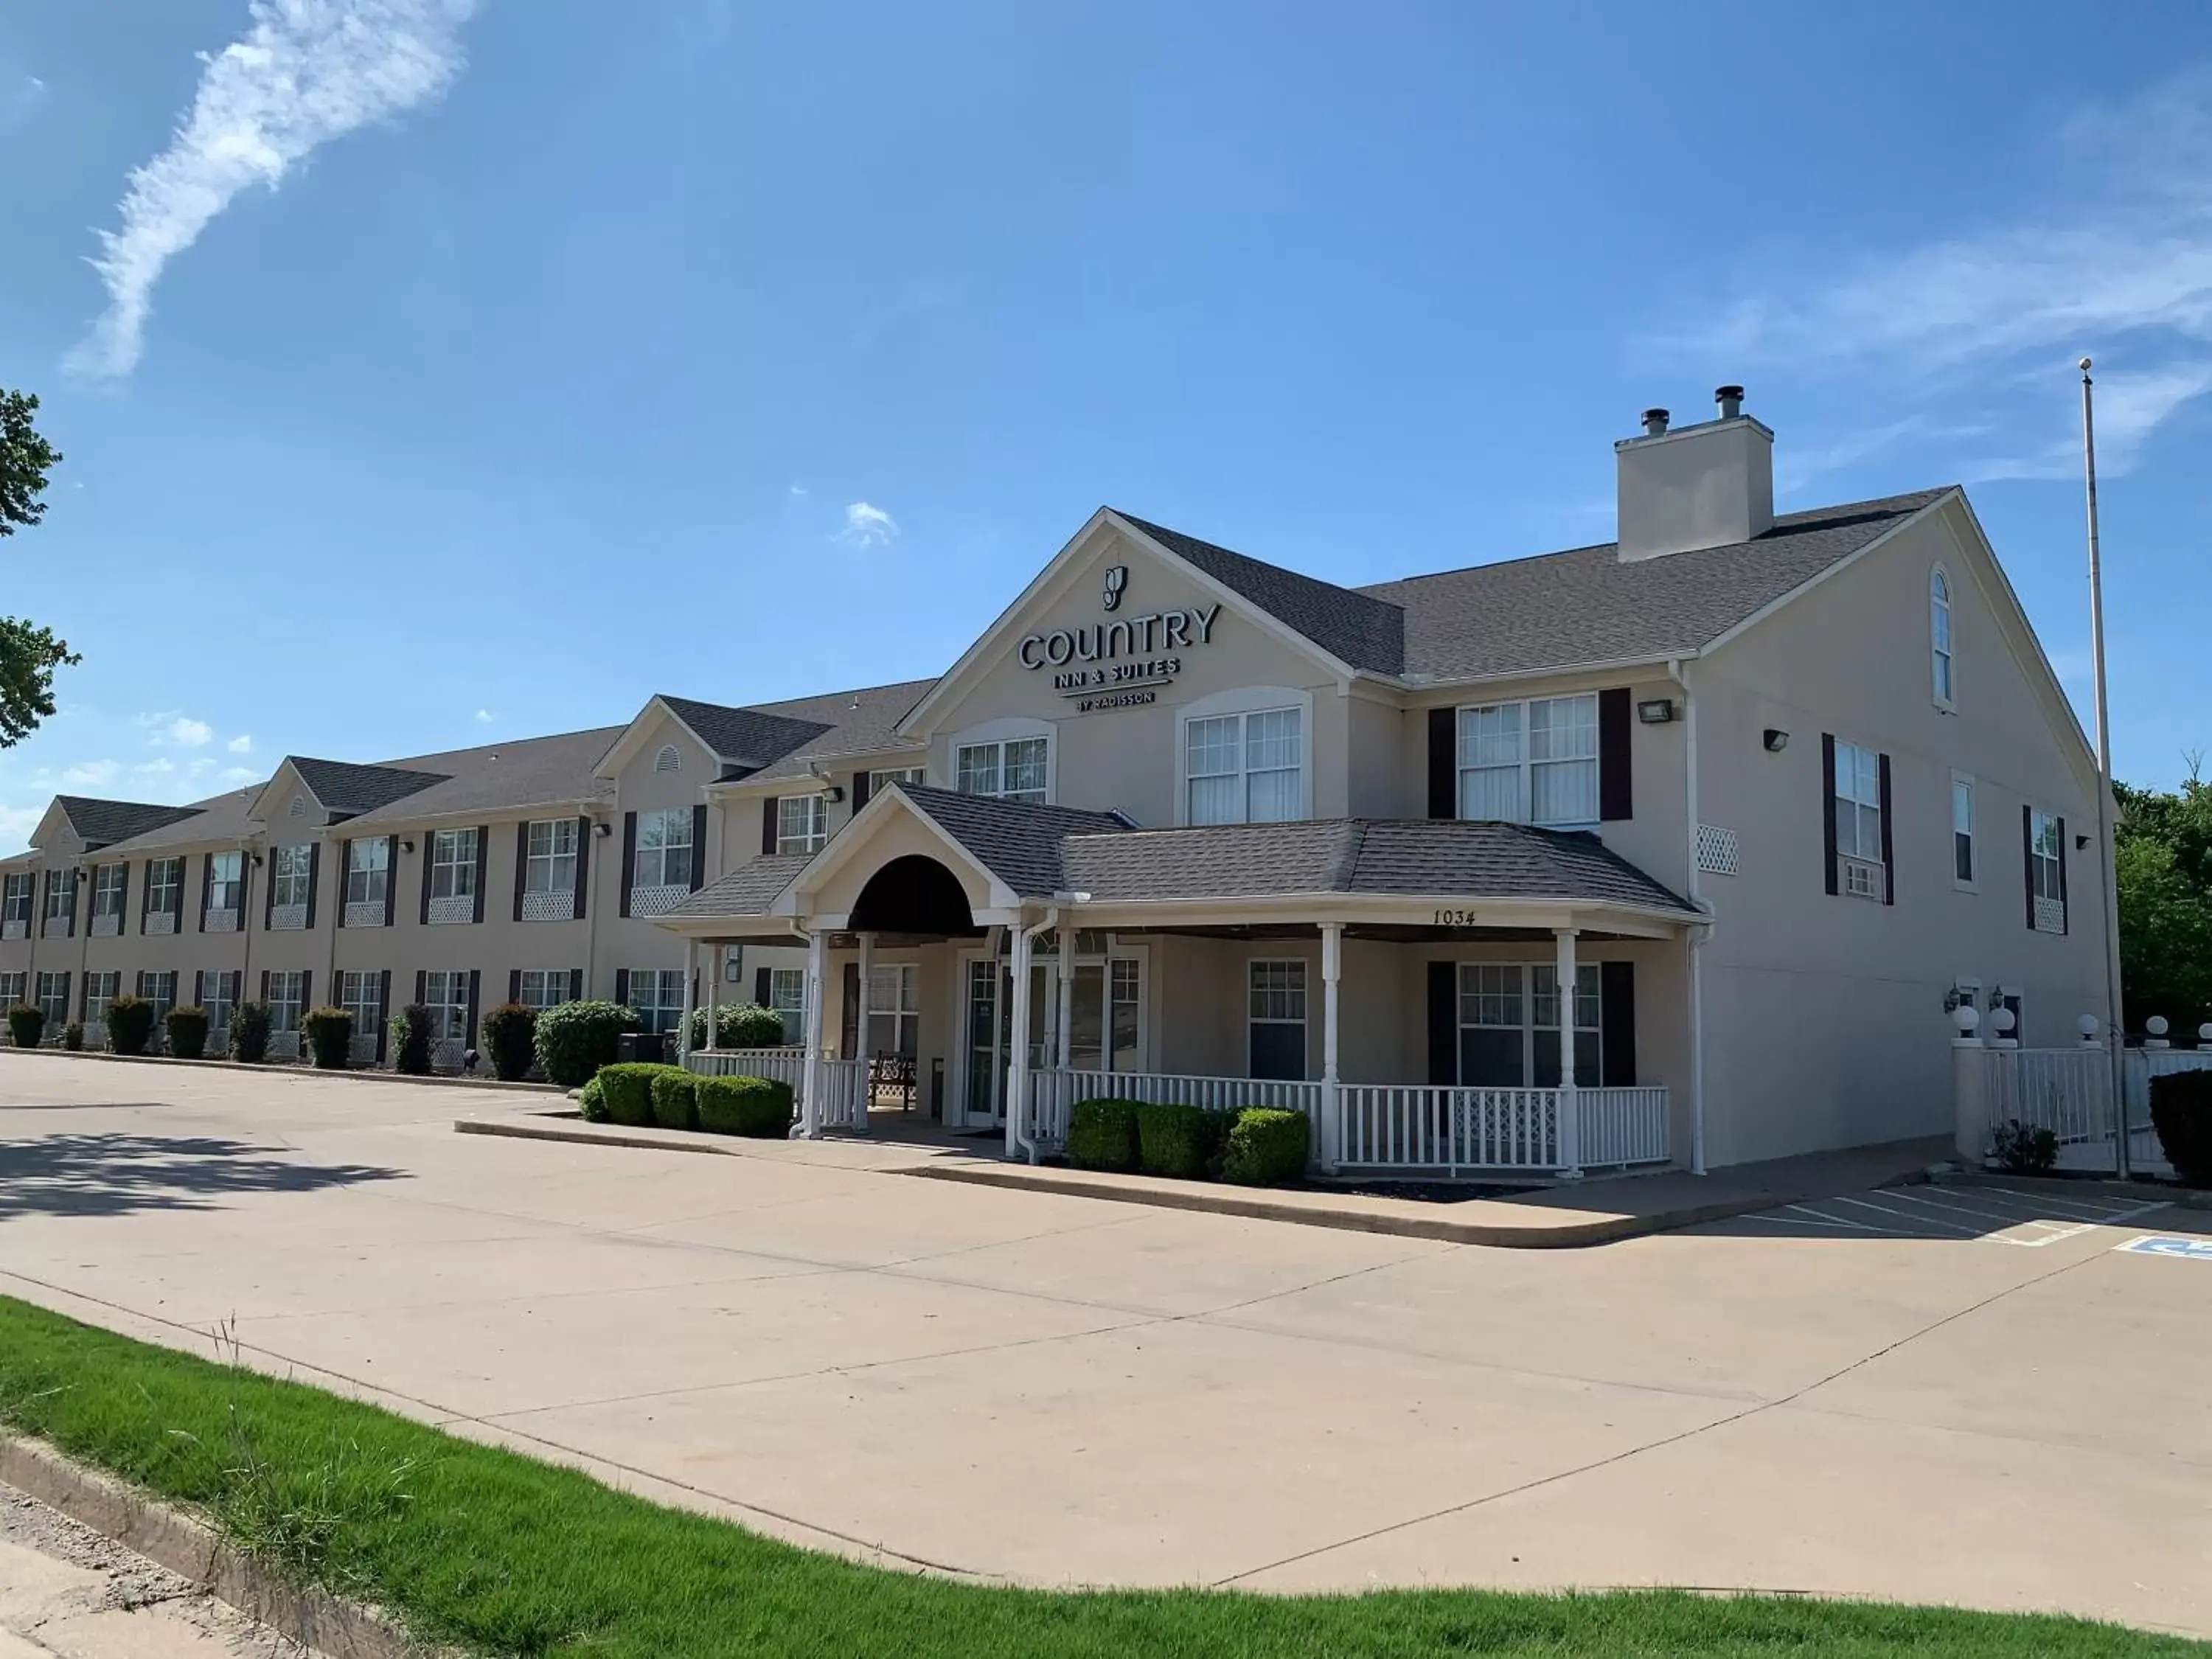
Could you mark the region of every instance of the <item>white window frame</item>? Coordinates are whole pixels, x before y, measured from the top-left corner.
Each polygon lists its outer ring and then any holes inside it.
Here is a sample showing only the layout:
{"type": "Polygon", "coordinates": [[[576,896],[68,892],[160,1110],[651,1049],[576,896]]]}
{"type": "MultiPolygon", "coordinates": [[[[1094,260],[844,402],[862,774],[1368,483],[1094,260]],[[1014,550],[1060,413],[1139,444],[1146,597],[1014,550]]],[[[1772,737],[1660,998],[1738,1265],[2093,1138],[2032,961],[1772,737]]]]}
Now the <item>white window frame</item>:
{"type": "Polygon", "coordinates": [[[814,854],[821,850],[828,838],[828,794],[817,793],[778,797],[776,804],[777,818],[776,850],[778,854],[814,854]]]}
{"type": "Polygon", "coordinates": [[[1977,781],[1970,775],[1954,770],[1951,773],[1951,867],[1953,889],[1969,893],[1978,893],[1980,870],[1977,781]],[[1961,876],[1958,868],[1961,850],[1966,854],[1966,872],[1961,876]]]}
{"type": "Polygon", "coordinates": [[[2057,905],[2059,924],[2056,928],[2044,927],[2039,915],[2035,931],[2063,934],[2067,926],[2063,817],[2029,805],[2029,842],[2030,879],[2039,911],[2045,902],[2057,905]],[[2047,839],[2050,849],[2047,853],[2043,848],[2047,839]]]}
{"type": "Polygon", "coordinates": [[[28,983],[28,970],[0,970],[0,1010],[23,1005],[27,1000],[28,983]]]}
{"type": "Polygon", "coordinates": [[[64,867],[46,871],[41,923],[47,925],[73,918],[74,910],[75,872],[72,868],[64,867]]]}
{"type": "Polygon", "coordinates": [[[570,1001],[571,970],[565,969],[526,969],[520,970],[517,984],[518,1002],[539,1012],[570,1001]]]}
{"type": "Polygon", "coordinates": [[[1940,562],[1931,568],[1929,587],[1931,691],[1935,705],[1942,711],[1957,712],[1954,619],[1954,586],[1945,566],[1940,562]]]}
{"type": "Polygon", "coordinates": [[[959,792],[994,799],[1048,805],[1056,799],[1057,744],[1053,727],[1047,722],[1028,719],[1007,719],[987,722],[955,735],[951,749],[952,787],[959,792]],[[1042,788],[1009,792],[1006,786],[1009,749],[1042,743],[1042,788]],[[988,772],[979,764],[969,764],[971,756],[979,759],[988,751],[990,757],[988,772]]]}
{"type": "Polygon", "coordinates": [[[120,994],[121,973],[117,969],[87,970],[83,982],[82,1023],[88,1027],[105,1024],[109,1004],[120,994]]]}
{"type": "Polygon", "coordinates": [[[920,965],[911,963],[875,963],[872,964],[867,998],[868,1020],[871,1029],[879,1021],[888,1023],[889,1043],[875,1042],[872,1029],[860,1033],[862,1052],[870,1058],[880,1054],[919,1055],[920,965]]]}
{"type": "Polygon", "coordinates": [[[424,976],[423,1005],[431,1015],[431,1041],[434,1042],[465,1042],[467,1034],[469,973],[465,969],[428,970],[424,976]]]}
{"type": "Polygon", "coordinates": [[[176,914],[179,908],[179,899],[184,880],[185,861],[181,856],[149,860],[147,865],[147,908],[149,914],[176,914]]]}
{"type": "Polygon", "coordinates": [[[36,879],[33,872],[9,872],[5,878],[4,885],[0,885],[0,920],[22,922],[27,927],[36,906],[36,879]]]}
{"type": "Polygon", "coordinates": [[[307,903],[313,849],[308,844],[283,844],[271,848],[270,861],[272,904],[279,908],[294,905],[304,907],[307,903]]]}
{"type": "Polygon", "coordinates": [[[1838,864],[1838,890],[1840,896],[1887,902],[1887,872],[1882,861],[1879,751],[1836,737],[1830,786],[1837,805],[1836,844],[1838,864]],[[1851,806],[1852,835],[1847,839],[1844,832],[1842,807],[1847,803],[1851,806]],[[1867,848],[1869,812],[1872,814],[1871,848],[1867,848]]]}
{"type": "MultiPolygon", "coordinates": [[[[1521,1081],[1516,1085],[1472,1085],[1462,1079],[1462,1086],[1537,1087],[1536,1078],[1536,1041],[1540,1033],[1558,1033],[1556,963],[1478,960],[1455,963],[1455,1030],[1518,1031],[1521,1081]],[[1518,1010],[1518,1024],[1469,1017],[1471,1001],[1476,1016],[1484,1013],[1483,1001],[1509,998],[1518,1010]]],[[[1580,1086],[1595,1086],[1603,1063],[1603,1001],[1601,963],[1587,961],[1577,963],[1575,1002],[1576,1037],[1590,1036],[1596,1051],[1597,1067],[1586,1069],[1577,1054],[1577,1074],[1580,1086]]],[[[1457,1078],[1463,1062],[1463,1045],[1455,1037],[1454,1073],[1457,1078]]]]}
{"type": "Polygon", "coordinates": [[[871,798],[882,787],[891,783],[926,786],[926,767],[920,765],[914,766],[872,769],[867,773],[868,788],[871,798]]]}
{"type": "Polygon", "coordinates": [[[472,899],[476,896],[479,839],[478,827],[434,830],[430,835],[430,896],[434,903],[440,899],[472,899]]]}
{"type": "Polygon", "coordinates": [[[337,989],[339,994],[337,1005],[353,1016],[352,1040],[358,1041],[365,1036],[373,1042],[377,1038],[382,1015],[382,979],[380,971],[342,970],[337,989]]]}
{"type": "Polygon", "coordinates": [[[272,1034],[297,1034],[302,1030],[306,1006],[306,970],[272,970],[269,976],[268,1000],[270,1019],[270,1029],[272,1034]]]}
{"type": "Polygon", "coordinates": [[[167,1014],[176,1006],[179,977],[179,969],[147,970],[142,976],[139,994],[154,1009],[154,1028],[157,1044],[166,1040],[165,1024],[167,1014]]]}
{"type": "Polygon", "coordinates": [[[94,920],[112,916],[120,921],[124,909],[128,866],[125,861],[98,864],[94,870],[91,914],[94,920]]]}
{"type": "MultiPolygon", "coordinates": [[[[1602,813],[1601,744],[1598,693],[1594,691],[1457,707],[1455,717],[1455,811],[1460,818],[1474,818],[1468,804],[1469,777],[1477,773],[1516,773],[1516,811],[1503,821],[1552,828],[1587,829],[1597,827],[1602,813]],[[1571,817],[1537,817],[1534,810],[1539,771],[1587,766],[1589,775],[1589,813],[1571,817]],[[1565,726],[1554,726],[1552,716],[1563,709],[1578,716],[1587,711],[1589,754],[1535,756],[1537,725],[1534,711],[1540,707],[1546,711],[1544,731],[1579,730],[1586,723],[1578,718],[1565,726]],[[1513,752],[1510,758],[1469,760],[1469,744],[1486,734],[1468,731],[1470,717],[1497,715],[1510,724],[1513,752]]],[[[1489,734],[1494,738],[1508,735],[1500,730],[1489,734]]]]}
{"type": "Polygon", "coordinates": [[[47,1015],[43,1037],[58,1040],[69,1019],[70,974],[65,970],[37,970],[33,986],[33,1004],[47,1015]]]}
{"type": "Polygon", "coordinates": [[[208,866],[208,889],[204,897],[204,911],[214,913],[235,913],[242,907],[244,854],[240,851],[214,853],[208,866]]]}
{"type": "MultiPolygon", "coordinates": [[[[1311,693],[1285,686],[1260,686],[1237,689],[1193,701],[1178,708],[1176,728],[1176,823],[1182,824],[1292,821],[1313,817],[1313,717],[1311,693]],[[1251,780],[1255,775],[1249,763],[1252,720],[1285,714],[1294,714],[1297,726],[1296,787],[1288,817],[1260,819],[1251,815],[1251,780]],[[1234,769],[1193,774],[1193,727],[1209,721],[1236,720],[1237,765],[1234,769]],[[1241,817],[1214,819],[1193,815],[1194,786],[1205,779],[1237,777],[1241,817]]],[[[1261,768],[1261,775],[1291,770],[1288,767],[1261,768]]]]}
{"type": "Polygon", "coordinates": [[[1248,958],[1244,992],[1246,1036],[1243,1058],[1244,1070],[1249,1074],[1252,1028],[1260,1025],[1294,1025],[1299,1029],[1300,1079],[1310,1069],[1310,1019],[1314,975],[1310,963],[1304,957],[1261,957],[1248,958]],[[1274,1014],[1259,1012],[1261,996],[1274,997],[1296,998],[1296,1014],[1274,1014]],[[1283,984],[1264,986],[1259,982],[1263,970],[1286,969],[1283,984]]]}
{"type": "Polygon", "coordinates": [[[345,901],[347,904],[387,904],[391,878],[391,842],[387,837],[356,839],[350,842],[345,878],[345,901]]]}
{"type": "Polygon", "coordinates": [[[769,968],[769,1007],[781,1016],[783,1021],[785,1046],[799,1046],[805,1040],[805,994],[806,972],[804,969],[769,968]]]}
{"type": "Polygon", "coordinates": [[[629,1006],[636,1010],[644,1021],[643,1030],[664,1034],[678,1031],[682,1024],[684,974],[682,969],[631,969],[628,977],[629,1006]],[[650,1000],[641,996],[641,987],[651,986],[654,994],[650,1000]]]}
{"type": "Polygon", "coordinates": [[[580,838],[579,821],[573,817],[546,820],[530,820],[525,830],[525,894],[574,894],[580,838]]]}
{"type": "Polygon", "coordinates": [[[698,852],[692,842],[693,812],[690,806],[676,806],[639,812],[630,885],[633,890],[662,887],[689,888],[694,860],[698,852]],[[679,852],[684,854],[681,872],[672,872],[673,855],[679,852]],[[647,858],[653,859],[651,878],[647,875],[647,858]],[[658,837],[648,846],[648,830],[658,837]]]}
{"type": "Polygon", "coordinates": [[[207,1011],[210,1032],[227,1030],[243,986],[233,986],[233,975],[240,970],[204,970],[199,976],[200,1006],[207,1011]]]}

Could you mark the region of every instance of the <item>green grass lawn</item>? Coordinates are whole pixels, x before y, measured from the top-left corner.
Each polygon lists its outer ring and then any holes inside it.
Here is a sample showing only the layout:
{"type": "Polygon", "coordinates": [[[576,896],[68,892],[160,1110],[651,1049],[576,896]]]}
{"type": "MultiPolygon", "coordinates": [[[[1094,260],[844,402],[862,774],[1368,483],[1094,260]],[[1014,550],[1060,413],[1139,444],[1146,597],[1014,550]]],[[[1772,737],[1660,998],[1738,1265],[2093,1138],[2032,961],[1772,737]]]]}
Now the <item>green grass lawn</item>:
{"type": "Polygon", "coordinates": [[[2155,1655],[2207,1652],[2200,1644],[2075,1620],[1774,1598],[1723,1599],[1649,1592],[1559,1596],[1443,1590],[1290,1599],[1207,1591],[1054,1593],[987,1588],[863,1567],[615,1492],[583,1475],[471,1443],[314,1389],[129,1340],[0,1297],[0,1420],[162,1497],[202,1511],[232,1537],[292,1571],[398,1612],[419,1635],[491,1654],[591,1656],[591,1659],[690,1659],[694,1656],[987,1656],[1577,1655],[2155,1655]]]}

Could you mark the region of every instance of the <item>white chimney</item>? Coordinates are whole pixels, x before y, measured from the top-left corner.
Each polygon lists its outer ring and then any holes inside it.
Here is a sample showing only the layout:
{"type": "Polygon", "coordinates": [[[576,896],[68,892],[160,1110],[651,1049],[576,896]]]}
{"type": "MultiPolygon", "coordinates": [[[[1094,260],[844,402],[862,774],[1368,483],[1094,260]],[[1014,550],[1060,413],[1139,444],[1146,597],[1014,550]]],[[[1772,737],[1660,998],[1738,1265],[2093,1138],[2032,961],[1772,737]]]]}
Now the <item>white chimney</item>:
{"type": "Polygon", "coordinates": [[[1645,411],[1645,435],[1616,441],[1619,558],[1626,562],[1747,541],[1770,529],[1773,519],[1772,432],[1756,419],[1741,414],[1742,387],[1729,385],[1717,389],[1717,417],[1705,423],[1668,428],[1664,410],[1645,411]]]}

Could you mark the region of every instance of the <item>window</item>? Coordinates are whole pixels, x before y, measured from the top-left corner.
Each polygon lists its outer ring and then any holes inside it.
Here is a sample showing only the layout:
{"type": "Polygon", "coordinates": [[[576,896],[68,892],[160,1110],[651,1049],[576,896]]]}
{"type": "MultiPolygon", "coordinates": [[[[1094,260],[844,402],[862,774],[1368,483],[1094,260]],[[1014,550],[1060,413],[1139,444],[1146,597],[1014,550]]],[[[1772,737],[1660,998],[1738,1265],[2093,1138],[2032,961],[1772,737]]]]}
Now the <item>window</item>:
{"type": "Polygon", "coordinates": [[[45,1036],[49,1040],[58,1038],[69,1018],[69,973],[42,970],[36,975],[35,1003],[46,1014],[45,1036]]]}
{"type": "Polygon", "coordinates": [[[94,872],[92,915],[95,921],[106,920],[118,923],[124,911],[127,865],[121,862],[98,866],[94,872]]]}
{"type": "Polygon", "coordinates": [[[869,1023],[864,1049],[867,1055],[897,1054],[911,1058],[918,1054],[919,1012],[918,967],[914,964],[872,965],[868,994],[869,1023]]]}
{"type": "Polygon", "coordinates": [[[518,1000],[525,1006],[541,1012],[567,1003],[570,999],[571,975],[568,969],[520,969],[518,981],[518,1000]]]}
{"type": "Polygon", "coordinates": [[[1256,1079],[1304,1079],[1306,1062],[1307,963],[1295,960],[1253,960],[1249,965],[1249,1075],[1256,1079]]]}
{"type": "Polygon", "coordinates": [[[182,858],[149,860],[147,868],[147,902],[149,914],[174,915],[179,910],[184,864],[182,858]]]}
{"type": "Polygon", "coordinates": [[[11,1008],[22,1005],[25,1001],[27,975],[23,969],[0,973],[0,1009],[11,1008]]]}
{"type": "Polygon", "coordinates": [[[1973,779],[1954,774],[1952,781],[1952,832],[1954,885],[1971,889],[1976,882],[1976,855],[1974,813],[1975,789],[1973,779]]]}
{"type": "Polygon", "coordinates": [[[391,846],[389,839],[380,837],[349,842],[346,878],[346,902],[349,906],[358,904],[384,906],[389,891],[391,846]]]}
{"type": "Polygon", "coordinates": [[[269,975],[267,999],[270,1015],[270,1030],[276,1034],[290,1034],[301,1031],[306,989],[306,975],[303,970],[273,971],[269,975]]]}
{"type": "Polygon", "coordinates": [[[926,781],[925,768],[912,767],[872,769],[867,775],[869,793],[872,796],[885,785],[892,784],[924,785],[926,781]]]}
{"type": "Polygon", "coordinates": [[[120,973],[117,970],[87,972],[84,982],[84,1003],[82,1017],[87,1026],[104,1025],[107,1017],[109,1006],[119,992],[120,973]]]}
{"type": "Polygon", "coordinates": [[[1929,588],[1929,617],[1933,696],[1937,706],[1948,709],[1955,707],[1954,676],[1951,591],[1947,572],[1939,565],[1931,571],[1929,588]]]}
{"type": "Polygon", "coordinates": [[[820,850],[827,838],[828,799],[824,794],[783,797],[777,801],[778,821],[776,850],[779,854],[811,854],[820,850]]]}
{"type": "Polygon", "coordinates": [[[309,845],[280,845],[270,848],[271,902],[277,907],[296,906],[305,908],[308,901],[312,848],[309,845]]]}
{"type": "Polygon", "coordinates": [[[2028,878],[2033,926],[2037,931],[2060,933],[2066,932],[2065,882],[2063,842],[2063,819],[2031,807],[2027,812],[2028,878]]]}
{"type": "MultiPolygon", "coordinates": [[[[1458,971],[1458,1080],[1463,1086],[1556,1088],[1560,1082],[1558,976],[1553,964],[1462,963],[1458,971]]],[[[1577,964],[1574,1006],[1576,1073],[1578,1085],[1593,1087],[1600,1082],[1602,1057],[1601,970],[1597,963],[1577,964]]]]}
{"type": "Polygon", "coordinates": [[[141,975],[139,994],[152,1006],[154,1017],[153,1024],[157,1044],[165,1039],[167,1014],[176,1006],[178,972],[173,970],[147,971],[141,975]]]}
{"type": "Polygon", "coordinates": [[[69,868],[46,871],[44,915],[46,931],[52,932],[58,924],[65,923],[73,915],[74,871],[69,868]]]}
{"type": "Polygon", "coordinates": [[[439,830],[431,834],[431,897],[434,902],[441,899],[472,900],[476,892],[478,848],[477,829],[439,830]]]}
{"type": "Polygon", "coordinates": [[[1304,813],[1302,710],[1291,708],[1188,720],[1185,726],[1186,822],[1193,825],[1288,821],[1304,813]]]}
{"type": "Polygon", "coordinates": [[[629,1005],[640,1013],[645,1031],[658,1033],[675,1032],[679,1028],[683,1010],[684,976],[681,969],[632,969],[629,975],[629,1005]]]}
{"type": "Polygon", "coordinates": [[[210,1032],[227,1030],[230,1023],[231,1012],[237,999],[237,972],[229,970],[212,970],[200,973],[198,992],[201,1006],[206,1010],[210,1032]]]}
{"type": "Polygon", "coordinates": [[[578,820],[572,818],[530,822],[526,830],[525,884],[526,894],[573,894],[575,887],[579,830],[578,820]]]}
{"type": "Polygon", "coordinates": [[[1838,739],[1834,742],[1832,784],[1839,888],[1844,894],[1880,901],[1886,899],[1879,756],[1874,751],[1838,739]]]}
{"type": "Polygon", "coordinates": [[[801,1044],[805,1038],[805,975],[802,969],[770,969],[769,973],[769,1007],[782,1016],[785,1045],[789,1046],[801,1044]]]}
{"type": "Polygon", "coordinates": [[[1044,736],[961,745],[956,752],[956,787],[962,793],[1036,804],[1048,800],[1048,740],[1044,736]]]}
{"type": "Polygon", "coordinates": [[[469,973],[464,969],[432,970],[424,974],[424,1006],[430,1015],[431,1042],[465,1042],[468,1033],[469,973]]]}
{"type": "Polygon", "coordinates": [[[211,855],[205,908],[211,912],[235,912],[240,908],[242,882],[242,853],[234,851],[211,855]]]}
{"type": "Polygon", "coordinates": [[[0,919],[13,927],[27,929],[33,903],[33,878],[29,872],[7,875],[3,890],[0,890],[0,919]]]}
{"type": "Polygon", "coordinates": [[[693,813],[687,806],[639,813],[632,886],[635,888],[669,887],[689,888],[691,876],[693,813]]]}
{"type": "Polygon", "coordinates": [[[353,1040],[357,1042],[366,1038],[371,1045],[375,1042],[383,1019],[381,974],[372,972],[345,971],[340,973],[338,1005],[353,1017],[353,1040]]]}
{"type": "Polygon", "coordinates": [[[1594,824],[1599,821],[1598,698],[1591,695],[1465,708],[1458,711],[1459,811],[1462,817],[1552,825],[1594,824]]]}

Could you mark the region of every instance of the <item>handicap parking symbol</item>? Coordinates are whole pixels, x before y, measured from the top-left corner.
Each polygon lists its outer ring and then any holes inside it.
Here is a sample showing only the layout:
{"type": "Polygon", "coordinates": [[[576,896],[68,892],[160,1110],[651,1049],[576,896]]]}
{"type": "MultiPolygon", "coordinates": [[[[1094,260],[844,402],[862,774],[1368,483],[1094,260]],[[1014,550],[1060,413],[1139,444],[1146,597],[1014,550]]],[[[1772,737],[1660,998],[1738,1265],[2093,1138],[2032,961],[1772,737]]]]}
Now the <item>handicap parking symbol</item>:
{"type": "Polygon", "coordinates": [[[2126,1252],[2212,1261],[2212,1240],[2195,1239],[2168,1236],[2142,1236],[2115,1247],[2126,1252]]]}

